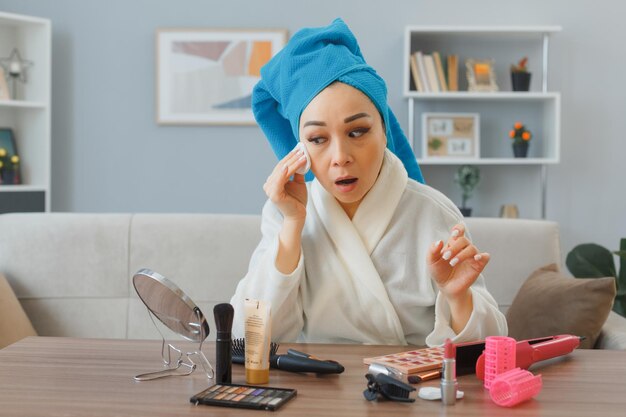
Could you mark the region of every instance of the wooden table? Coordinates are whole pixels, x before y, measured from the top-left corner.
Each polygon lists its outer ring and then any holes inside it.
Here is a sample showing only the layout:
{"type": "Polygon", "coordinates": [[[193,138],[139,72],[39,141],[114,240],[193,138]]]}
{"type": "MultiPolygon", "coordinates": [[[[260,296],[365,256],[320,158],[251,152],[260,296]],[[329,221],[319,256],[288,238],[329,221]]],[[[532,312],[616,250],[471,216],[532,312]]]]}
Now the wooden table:
{"type": "MultiPolygon", "coordinates": [[[[192,405],[189,401],[190,396],[205,389],[209,383],[199,370],[187,377],[171,377],[158,380],[139,382],[133,380],[133,375],[161,369],[160,341],[30,337],[0,350],[0,416],[153,416],[266,415],[272,412],[192,405]]],[[[316,376],[271,370],[270,386],[296,388],[299,395],[275,413],[282,416],[394,416],[398,415],[441,416],[622,416],[626,415],[626,351],[610,351],[580,350],[531,370],[543,375],[543,389],[536,398],[511,409],[497,407],[474,375],[459,377],[460,389],[465,392],[465,398],[453,406],[444,407],[439,403],[417,399],[415,403],[367,402],[361,393],[366,388],[366,366],[362,364],[362,358],[402,351],[407,347],[387,346],[324,345],[283,344],[278,353],[284,353],[288,347],[339,361],[347,370],[341,375],[316,376]]],[[[243,365],[233,365],[233,383],[245,383],[243,365]]],[[[208,342],[203,349],[210,360],[214,358],[213,344],[208,342]]],[[[438,381],[428,381],[422,386],[438,386],[438,381]]],[[[188,347],[193,345],[180,342],[188,347]]]]}

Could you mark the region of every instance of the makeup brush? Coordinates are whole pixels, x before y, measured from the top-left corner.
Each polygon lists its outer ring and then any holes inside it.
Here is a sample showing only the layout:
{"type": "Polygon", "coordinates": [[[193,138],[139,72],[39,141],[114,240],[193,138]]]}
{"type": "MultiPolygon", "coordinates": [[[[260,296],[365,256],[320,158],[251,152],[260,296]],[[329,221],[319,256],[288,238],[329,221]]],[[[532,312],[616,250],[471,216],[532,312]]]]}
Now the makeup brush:
{"type": "Polygon", "coordinates": [[[217,332],[215,350],[216,348],[216,383],[231,383],[232,367],[231,359],[232,351],[232,345],[231,334],[234,312],[232,305],[228,303],[222,303],[216,305],[213,310],[217,332]]]}

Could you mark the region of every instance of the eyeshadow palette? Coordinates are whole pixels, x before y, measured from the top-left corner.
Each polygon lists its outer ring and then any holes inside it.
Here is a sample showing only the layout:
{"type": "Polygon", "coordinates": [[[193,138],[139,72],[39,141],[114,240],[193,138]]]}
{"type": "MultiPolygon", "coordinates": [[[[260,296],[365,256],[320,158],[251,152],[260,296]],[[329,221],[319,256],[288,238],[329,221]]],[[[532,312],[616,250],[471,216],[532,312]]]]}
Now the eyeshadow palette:
{"type": "Polygon", "coordinates": [[[195,395],[190,398],[190,403],[229,407],[268,410],[274,411],[298,394],[296,390],[292,389],[231,384],[216,384],[195,395]]]}
{"type": "Polygon", "coordinates": [[[402,352],[393,354],[363,359],[364,364],[379,363],[399,371],[404,374],[413,374],[436,369],[442,368],[444,351],[444,347],[432,347],[402,352]]]}

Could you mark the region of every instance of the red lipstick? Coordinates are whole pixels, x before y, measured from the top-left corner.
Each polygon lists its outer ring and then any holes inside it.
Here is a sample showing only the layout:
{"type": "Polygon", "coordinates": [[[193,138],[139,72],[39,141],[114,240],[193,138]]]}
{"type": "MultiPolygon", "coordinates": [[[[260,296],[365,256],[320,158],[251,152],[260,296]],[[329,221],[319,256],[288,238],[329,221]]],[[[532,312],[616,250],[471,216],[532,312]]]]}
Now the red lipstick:
{"type": "Polygon", "coordinates": [[[456,397],[458,386],[456,375],[456,345],[452,343],[450,339],[446,339],[445,343],[443,364],[441,384],[441,397],[443,405],[454,405],[456,401],[456,397]]]}

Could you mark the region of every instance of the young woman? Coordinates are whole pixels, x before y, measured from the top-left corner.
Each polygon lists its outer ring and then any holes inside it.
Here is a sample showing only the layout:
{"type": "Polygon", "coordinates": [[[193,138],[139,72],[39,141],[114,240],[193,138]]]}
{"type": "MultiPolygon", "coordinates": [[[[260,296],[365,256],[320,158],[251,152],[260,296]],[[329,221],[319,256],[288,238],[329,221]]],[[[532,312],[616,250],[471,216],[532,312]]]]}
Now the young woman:
{"type": "Polygon", "coordinates": [[[252,257],[247,275],[241,280],[231,301],[235,308],[234,333],[243,336],[243,303],[245,298],[261,299],[272,303],[272,340],[346,343],[438,345],[448,338],[458,341],[482,339],[487,336],[507,333],[506,321],[484,284],[481,274],[490,256],[478,250],[468,238],[461,214],[453,203],[439,192],[421,183],[421,173],[404,135],[387,105],[384,81],[363,60],[355,38],[342,20],[336,19],[329,27],[300,30],[286,47],[262,69],[262,78],[253,93],[253,108],[256,117],[277,154],[283,156],[265,182],[264,189],[269,198],[263,210],[262,239],[252,257]],[[302,150],[292,149],[299,141],[304,144],[309,156],[314,180],[308,183],[297,171],[306,165],[306,157],[302,150]]]}

